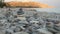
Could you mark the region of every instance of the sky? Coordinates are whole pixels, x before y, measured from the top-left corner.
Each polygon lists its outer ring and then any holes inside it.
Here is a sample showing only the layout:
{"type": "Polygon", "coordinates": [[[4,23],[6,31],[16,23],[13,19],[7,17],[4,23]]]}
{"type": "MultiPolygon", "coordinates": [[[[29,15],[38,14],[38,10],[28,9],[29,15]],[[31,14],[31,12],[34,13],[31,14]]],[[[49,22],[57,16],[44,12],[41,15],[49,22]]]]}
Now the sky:
{"type": "Polygon", "coordinates": [[[35,1],[44,3],[52,6],[59,7],[60,9],[60,0],[35,0],[35,1]]]}
{"type": "Polygon", "coordinates": [[[43,3],[53,6],[59,7],[60,9],[60,0],[32,0],[34,1],[43,3]]]}
{"type": "MultiPolygon", "coordinates": [[[[60,8],[60,0],[18,0],[21,1],[31,1],[40,2],[46,4],[48,4],[50,6],[54,6],[58,8],[60,8]]],[[[10,0],[5,0],[8,1],[12,1],[10,0]]]]}

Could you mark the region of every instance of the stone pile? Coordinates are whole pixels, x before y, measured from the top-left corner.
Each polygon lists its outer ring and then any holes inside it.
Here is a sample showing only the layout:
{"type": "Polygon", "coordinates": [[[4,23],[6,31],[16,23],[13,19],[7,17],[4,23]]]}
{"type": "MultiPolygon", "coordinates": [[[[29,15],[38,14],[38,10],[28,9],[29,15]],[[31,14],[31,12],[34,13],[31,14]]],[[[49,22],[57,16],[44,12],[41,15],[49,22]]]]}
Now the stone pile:
{"type": "Polygon", "coordinates": [[[33,16],[25,16],[24,13],[23,9],[21,7],[18,11],[14,11],[16,12],[15,16],[14,13],[12,10],[8,9],[10,11],[6,11],[3,15],[2,13],[3,16],[0,16],[0,31],[4,32],[2,33],[0,32],[1,34],[5,33],[3,34],[60,34],[60,22],[58,21],[53,21],[55,20],[51,21],[48,19],[39,17],[37,12],[34,13],[33,16]]]}

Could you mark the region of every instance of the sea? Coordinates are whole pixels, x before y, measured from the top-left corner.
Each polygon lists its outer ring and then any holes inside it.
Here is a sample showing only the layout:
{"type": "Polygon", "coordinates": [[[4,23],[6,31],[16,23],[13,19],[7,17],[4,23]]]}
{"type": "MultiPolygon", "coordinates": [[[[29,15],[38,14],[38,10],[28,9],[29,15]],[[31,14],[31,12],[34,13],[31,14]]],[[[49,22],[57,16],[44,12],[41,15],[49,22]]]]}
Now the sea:
{"type": "MultiPolygon", "coordinates": [[[[38,12],[43,12],[54,13],[60,13],[60,8],[24,8],[27,9],[34,9],[38,12]]],[[[14,9],[17,10],[20,8],[11,8],[13,11],[14,9]]],[[[0,8],[0,11],[4,9],[9,9],[7,8],[0,8]]]]}

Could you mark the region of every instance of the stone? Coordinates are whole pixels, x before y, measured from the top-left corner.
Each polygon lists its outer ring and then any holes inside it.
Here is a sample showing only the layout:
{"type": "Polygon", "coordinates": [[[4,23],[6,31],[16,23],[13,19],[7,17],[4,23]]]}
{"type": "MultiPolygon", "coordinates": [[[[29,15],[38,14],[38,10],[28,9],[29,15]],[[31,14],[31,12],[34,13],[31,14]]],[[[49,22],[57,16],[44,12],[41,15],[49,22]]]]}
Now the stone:
{"type": "Polygon", "coordinates": [[[52,34],[52,33],[46,30],[42,29],[38,29],[39,32],[45,34],[52,34]]]}
{"type": "Polygon", "coordinates": [[[12,33],[15,34],[29,34],[25,32],[15,32],[17,33],[12,33]]]}

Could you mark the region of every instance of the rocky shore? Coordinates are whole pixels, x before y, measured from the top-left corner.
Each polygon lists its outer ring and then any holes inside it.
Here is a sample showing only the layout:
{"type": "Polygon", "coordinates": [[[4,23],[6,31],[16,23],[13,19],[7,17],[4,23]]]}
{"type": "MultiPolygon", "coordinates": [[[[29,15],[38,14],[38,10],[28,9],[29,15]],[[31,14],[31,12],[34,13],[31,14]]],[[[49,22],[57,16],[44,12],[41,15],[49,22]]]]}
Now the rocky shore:
{"type": "Polygon", "coordinates": [[[0,8],[0,34],[60,34],[60,18],[59,20],[60,14],[56,14],[54,13],[55,14],[50,14],[46,12],[38,12],[34,9],[30,9],[22,8],[5,8],[7,9],[3,8],[0,8]]]}

